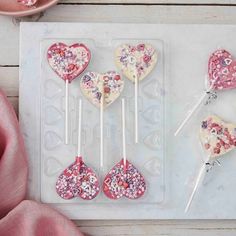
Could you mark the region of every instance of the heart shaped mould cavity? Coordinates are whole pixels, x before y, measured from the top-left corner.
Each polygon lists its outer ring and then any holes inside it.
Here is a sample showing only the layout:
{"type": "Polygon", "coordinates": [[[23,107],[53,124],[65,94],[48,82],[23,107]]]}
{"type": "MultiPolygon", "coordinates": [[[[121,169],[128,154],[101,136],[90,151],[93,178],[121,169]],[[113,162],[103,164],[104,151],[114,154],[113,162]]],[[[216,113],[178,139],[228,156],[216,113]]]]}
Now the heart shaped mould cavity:
{"type": "Polygon", "coordinates": [[[216,157],[223,155],[229,152],[235,148],[236,146],[236,124],[228,123],[225,122],[220,118],[214,115],[215,116],[209,116],[205,119],[202,122],[200,130],[200,138],[203,148],[209,156],[213,158],[216,157]]]}
{"type": "Polygon", "coordinates": [[[140,172],[128,161],[126,161],[126,170],[124,167],[124,161],[123,159],[113,167],[109,172],[105,178],[103,184],[103,190],[106,196],[111,199],[118,199],[125,195],[126,198],[133,199],[137,199],[141,197],[145,193],[146,189],[146,184],[144,178],[140,172]]]}
{"type": "Polygon", "coordinates": [[[140,81],[144,79],[154,68],[157,62],[157,58],[158,58],[156,49],[151,45],[150,44],[146,44],[142,43],[144,44],[133,45],[127,44],[123,44],[116,48],[115,53],[115,62],[117,66],[127,78],[134,82],[136,75],[139,80],[140,81]]]}
{"type": "Polygon", "coordinates": [[[103,98],[103,102],[104,108],[105,108],[112,104],[120,95],[123,90],[124,86],[124,82],[121,77],[117,72],[113,71],[110,71],[102,74],[95,72],[89,72],[84,75],[81,80],[80,83],[81,90],[86,97],[87,97],[90,102],[98,107],[100,107],[102,95],[104,96],[103,98]]]}
{"type": "Polygon", "coordinates": [[[85,200],[91,200],[95,198],[98,194],[100,189],[99,187],[99,183],[98,178],[94,171],[86,165],[83,161],[81,157],[77,157],[75,162],[63,171],[63,173],[59,176],[57,181],[56,184],[56,190],[59,196],[67,200],[71,199],[75,197],[80,197],[85,200]]]}
{"type": "Polygon", "coordinates": [[[208,70],[209,80],[210,86],[211,86],[216,90],[220,90],[231,89],[236,88],[236,62],[233,58],[231,54],[227,51],[223,49],[222,50],[218,50],[213,53],[209,59],[208,66],[208,70]]]}
{"type": "Polygon", "coordinates": [[[70,82],[77,77],[85,70],[89,63],[91,58],[91,54],[89,49],[83,44],[81,44],[77,43],[70,46],[67,45],[59,42],[52,45],[50,47],[47,52],[47,57],[49,64],[59,77],[70,82]]]}

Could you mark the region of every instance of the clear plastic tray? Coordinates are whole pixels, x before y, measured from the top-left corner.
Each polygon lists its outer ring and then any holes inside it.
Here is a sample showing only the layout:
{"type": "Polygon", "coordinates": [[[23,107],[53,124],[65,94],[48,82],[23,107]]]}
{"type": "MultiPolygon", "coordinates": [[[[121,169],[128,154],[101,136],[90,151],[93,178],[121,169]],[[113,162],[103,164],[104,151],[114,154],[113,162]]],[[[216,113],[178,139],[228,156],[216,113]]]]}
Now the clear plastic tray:
{"type": "Polygon", "coordinates": [[[41,40],[41,51],[40,55],[41,67],[41,111],[40,115],[41,125],[41,148],[40,159],[41,167],[40,178],[41,194],[40,192],[41,201],[45,203],[68,204],[104,204],[108,203],[119,204],[134,204],[138,202],[161,204],[164,202],[166,185],[165,180],[165,135],[164,111],[165,107],[164,92],[165,87],[164,58],[164,43],[162,40],[138,39],[113,39],[107,43],[100,43],[93,39],[66,39],[54,38],[41,40]],[[78,102],[81,97],[83,102],[82,141],[82,148],[83,158],[86,164],[94,169],[94,171],[98,174],[101,187],[104,178],[110,169],[122,159],[121,110],[121,98],[125,98],[127,105],[126,114],[127,158],[143,175],[146,181],[147,187],[146,193],[140,199],[134,200],[130,200],[124,197],[115,201],[106,197],[101,190],[99,194],[95,199],[88,201],[79,198],[75,198],[71,200],[64,200],[56,193],[55,184],[60,173],[71,164],[75,161],[77,146],[77,136],[78,102]],[[134,84],[120,73],[125,83],[123,91],[118,99],[110,106],[104,110],[104,168],[100,169],[100,159],[99,152],[100,148],[99,115],[99,109],[89,102],[80,90],[79,82],[84,73],[91,71],[95,71],[101,73],[112,70],[119,71],[114,62],[114,51],[117,46],[124,43],[127,43],[135,45],[141,43],[148,43],[154,46],[158,54],[158,60],[157,64],[153,70],[144,80],[139,83],[139,143],[135,145],[134,138],[134,84]],[[56,74],[50,67],[46,58],[48,48],[55,42],[62,42],[68,45],[76,43],[83,43],[91,50],[91,60],[89,65],[84,72],[69,85],[69,145],[64,145],[64,110],[65,82],[60,78],[56,74]]]}

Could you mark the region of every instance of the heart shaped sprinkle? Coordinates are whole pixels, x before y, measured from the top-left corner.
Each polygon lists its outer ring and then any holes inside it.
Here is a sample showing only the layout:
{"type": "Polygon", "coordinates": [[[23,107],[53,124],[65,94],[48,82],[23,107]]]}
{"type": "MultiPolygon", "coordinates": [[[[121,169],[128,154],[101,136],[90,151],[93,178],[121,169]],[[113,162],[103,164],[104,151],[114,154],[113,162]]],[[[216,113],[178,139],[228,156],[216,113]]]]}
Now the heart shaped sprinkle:
{"type": "Polygon", "coordinates": [[[230,151],[236,147],[236,124],[227,123],[223,121],[223,120],[216,116],[210,116],[208,117],[202,121],[200,132],[200,138],[203,148],[210,157],[216,157],[224,154],[230,151]]]}
{"type": "Polygon", "coordinates": [[[85,96],[89,99],[89,101],[98,107],[100,107],[102,95],[104,96],[103,99],[104,108],[105,108],[114,102],[120,95],[122,91],[124,86],[124,82],[118,73],[114,71],[110,71],[103,74],[101,74],[94,72],[89,72],[84,75],[81,80],[80,84],[81,90],[85,96]]]}
{"type": "Polygon", "coordinates": [[[85,70],[88,65],[90,61],[91,55],[90,50],[83,44],[79,44],[77,43],[70,46],[65,45],[67,44],[61,43],[55,43],[48,49],[47,56],[49,64],[59,77],[70,82],[78,76],[85,70]]]}
{"type": "Polygon", "coordinates": [[[222,50],[218,50],[213,53],[209,59],[208,66],[208,72],[210,85],[214,88],[212,89],[218,90],[231,89],[236,88],[236,62],[233,58],[231,54],[227,51],[223,49],[222,50]]]}
{"type": "Polygon", "coordinates": [[[117,66],[127,78],[134,82],[136,75],[139,80],[140,81],[144,79],[153,69],[155,66],[157,62],[157,53],[155,49],[152,45],[142,43],[144,44],[139,44],[135,46],[128,44],[123,44],[118,47],[115,51],[115,62],[117,66]]]}
{"type": "Polygon", "coordinates": [[[56,190],[59,196],[66,200],[71,199],[75,197],[80,197],[85,200],[91,200],[97,196],[100,191],[98,178],[93,170],[87,166],[86,166],[81,157],[77,157],[75,162],[66,169],[63,172],[58,178],[57,182],[56,183],[56,190]]]}
{"type": "Polygon", "coordinates": [[[35,5],[38,0],[17,0],[17,2],[25,6],[30,7],[34,5],[35,5]]]}
{"type": "Polygon", "coordinates": [[[140,172],[128,161],[126,161],[126,168],[124,168],[124,161],[123,159],[113,167],[109,172],[105,178],[103,184],[103,190],[106,196],[112,199],[118,199],[124,196],[130,199],[137,199],[141,197],[145,193],[146,189],[146,184],[144,178],[140,172]]]}

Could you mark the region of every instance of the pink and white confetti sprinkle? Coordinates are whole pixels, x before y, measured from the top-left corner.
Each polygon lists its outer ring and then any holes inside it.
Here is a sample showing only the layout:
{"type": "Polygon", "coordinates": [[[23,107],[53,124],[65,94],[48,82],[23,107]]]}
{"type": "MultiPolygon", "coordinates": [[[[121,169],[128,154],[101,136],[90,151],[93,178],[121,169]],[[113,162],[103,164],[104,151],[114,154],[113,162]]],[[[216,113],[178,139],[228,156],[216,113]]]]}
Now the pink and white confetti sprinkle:
{"type": "Polygon", "coordinates": [[[86,68],[88,65],[90,61],[91,55],[90,50],[83,44],[81,44],[77,43],[70,46],[65,45],[67,44],[61,43],[56,43],[52,45],[51,45],[47,52],[47,57],[49,64],[53,70],[57,73],[58,76],[64,80],[69,80],[69,83],[70,82],[80,75],[86,68]]]}
{"type": "Polygon", "coordinates": [[[83,162],[82,157],[77,157],[75,162],[63,171],[63,173],[59,176],[57,181],[56,184],[56,190],[59,196],[67,200],[71,199],[75,197],[80,197],[85,200],[91,200],[95,198],[98,194],[100,190],[98,177],[97,176],[94,171],[90,168],[83,162]]]}
{"type": "Polygon", "coordinates": [[[118,199],[124,196],[130,199],[137,199],[141,197],[145,193],[146,189],[146,184],[144,178],[140,172],[128,161],[126,159],[126,169],[124,166],[124,161],[123,159],[113,167],[109,172],[105,178],[103,184],[103,190],[106,196],[110,198],[111,199],[118,199]]]}
{"type": "Polygon", "coordinates": [[[227,51],[223,49],[214,52],[209,59],[208,66],[208,73],[209,77],[210,85],[213,85],[213,89],[217,90],[221,90],[230,89],[236,88],[236,62],[233,58],[231,54],[227,51]]]}

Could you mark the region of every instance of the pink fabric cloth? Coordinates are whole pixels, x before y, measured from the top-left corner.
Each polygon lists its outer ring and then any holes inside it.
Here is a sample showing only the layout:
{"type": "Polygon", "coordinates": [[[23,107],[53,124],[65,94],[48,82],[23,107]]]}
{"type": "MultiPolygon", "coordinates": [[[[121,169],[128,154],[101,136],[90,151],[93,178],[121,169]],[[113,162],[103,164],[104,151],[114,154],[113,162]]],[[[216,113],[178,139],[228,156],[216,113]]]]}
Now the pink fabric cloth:
{"type": "Polygon", "coordinates": [[[84,236],[73,223],[65,217],[47,206],[33,201],[24,200],[26,192],[28,168],[26,154],[22,137],[20,132],[17,118],[11,105],[2,91],[0,91],[0,236],[68,236],[66,235],[74,236],[84,236]]]}

